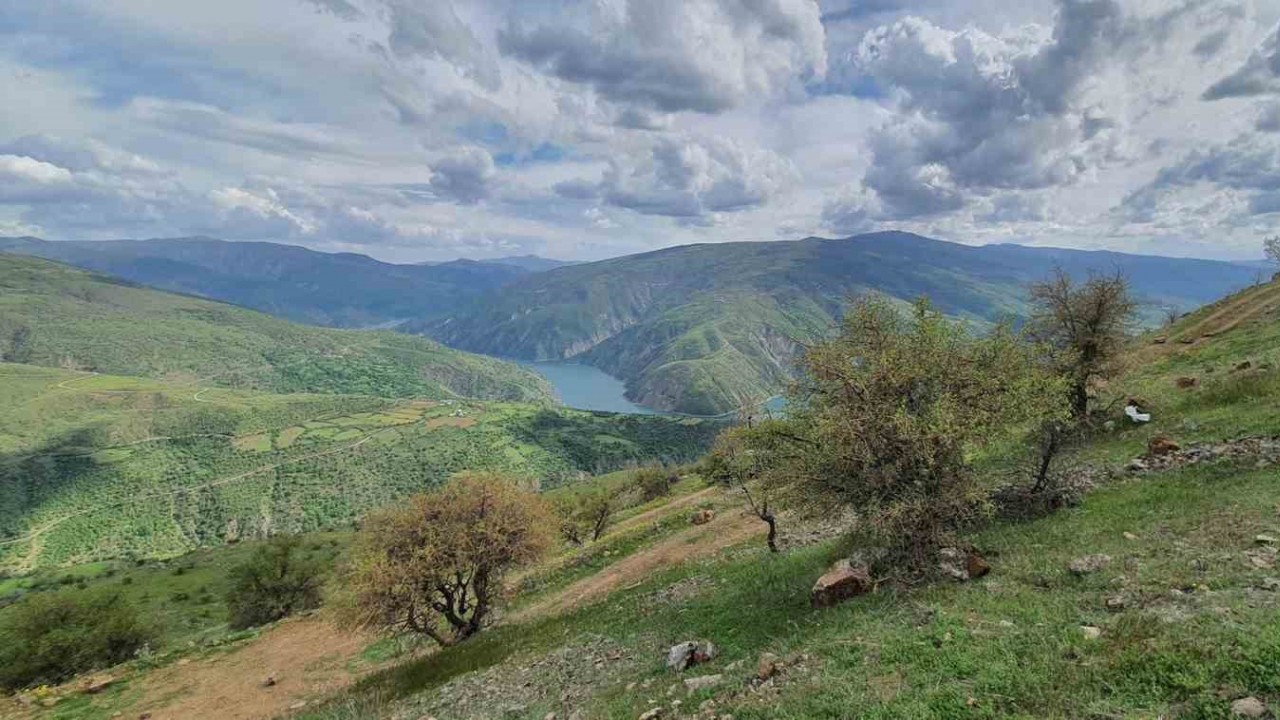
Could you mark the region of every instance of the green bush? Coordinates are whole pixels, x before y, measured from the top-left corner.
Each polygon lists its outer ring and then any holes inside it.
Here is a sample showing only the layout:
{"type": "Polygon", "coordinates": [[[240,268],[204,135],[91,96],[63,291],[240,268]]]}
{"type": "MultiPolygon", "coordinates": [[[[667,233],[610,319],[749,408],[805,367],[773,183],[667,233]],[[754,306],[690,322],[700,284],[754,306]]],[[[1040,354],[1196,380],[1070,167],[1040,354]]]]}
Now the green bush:
{"type": "Polygon", "coordinates": [[[0,628],[0,689],[13,690],[34,685],[60,683],[79,673],[110,666],[133,658],[137,652],[155,639],[157,633],[151,623],[143,623],[134,607],[118,594],[102,591],[64,591],[31,594],[7,612],[0,628]]]}
{"type": "Polygon", "coordinates": [[[647,502],[669,495],[672,487],[680,479],[674,472],[662,467],[643,467],[634,474],[633,481],[640,491],[642,501],[647,502]]]}
{"type": "Polygon", "coordinates": [[[230,626],[234,629],[243,629],[279,620],[297,611],[314,608],[320,604],[321,566],[315,561],[304,557],[299,539],[295,536],[281,535],[258,547],[246,562],[231,571],[231,587],[226,597],[230,618],[230,626]]]}

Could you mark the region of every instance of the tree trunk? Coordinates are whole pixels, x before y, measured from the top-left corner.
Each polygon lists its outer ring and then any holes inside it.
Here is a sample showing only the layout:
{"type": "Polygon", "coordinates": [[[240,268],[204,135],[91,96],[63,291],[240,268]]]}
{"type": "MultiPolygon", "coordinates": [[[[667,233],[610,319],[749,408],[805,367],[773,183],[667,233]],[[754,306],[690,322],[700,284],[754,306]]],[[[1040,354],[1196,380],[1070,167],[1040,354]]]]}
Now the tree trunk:
{"type": "Polygon", "coordinates": [[[1073,417],[1078,420],[1086,418],[1088,411],[1088,382],[1087,377],[1076,380],[1071,390],[1071,405],[1073,417]]]}
{"type": "Polygon", "coordinates": [[[766,511],[760,516],[763,521],[767,523],[769,530],[767,538],[767,544],[771,552],[777,553],[779,550],[776,541],[777,532],[775,516],[770,512],[766,511]]]}

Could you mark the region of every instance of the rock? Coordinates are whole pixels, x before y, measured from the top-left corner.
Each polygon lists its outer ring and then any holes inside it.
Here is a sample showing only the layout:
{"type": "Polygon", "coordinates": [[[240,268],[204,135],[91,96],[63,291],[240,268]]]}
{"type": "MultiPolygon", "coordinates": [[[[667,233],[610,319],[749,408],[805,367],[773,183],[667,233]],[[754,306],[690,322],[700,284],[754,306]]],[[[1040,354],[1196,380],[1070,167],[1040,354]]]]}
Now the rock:
{"type": "Polygon", "coordinates": [[[1260,718],[1266,715],[1267,709],[1264,703],[1255,697],[1251,696],[1234,701],[1231,705],[1231,714],[1236,717],[1253,718],[1260,718]]]}
{"type": "Polygon", "coordinates": [[[782,670],[782,664],[780,659],[776,654],[765,652],[760,655],[757,665],[756,676],[761,682],[767,680],[777,675],[782,670]]]}
{"type": "Polygon", "coordinates": [[[691,517],[691,524],[696,525],[703,525],[712,521],[716,515],[715,511],[710,509],[702,509],[694,512],[691,517]]]}
{"type": "Polygon", "coordinates": [[[697,644],[693,654],[693,659],[695,663],[704,663],[713,660],[718,654],[718,650],[713,643],[708,641],[697,644]]]}
{"type": "Polygon", "coordinates": [[[689,666],[691,660],[694,659],[694,651],[698,649],[698,643],[692,642],[683,642],[679,644],[674,644],[667,651],[667,667],[679,673],[689,666]]]}
{"type": "Polygon", "coordinates": [[[1233,372],[1239,372],[1248,370],[1252,368],[1252,363],[1246,360],[1234,366],[1233,372]]]}
{"type": "Polygon", "coordinates": [[[700,643],[692,641],[685,641],[669,648],[667,659],[667,667],[677,672],[681,672],[693,665],[710,661],[716,656],[717,650],[713,643],[707,642],[700,643]]]}
{"type": "Polygon", "coordinates": [[[1078,576],[1082,576],[1098,572],[1110,564],[1111,560],[1110,556],[1103,554],[1093,554],[1078,558],[1070,562],[1068,568],[1070,572],[1078,576]]]}
{"type": "Polygon", "coordinates": [[[966,561],[966,569],[970,579],[977,579],[985,576],[990,573],[991,568],[982,555],[975,551],[971,551],[968,555],[966,561]]]}
{"type": "Polygon", "coordinates": [[[1276,537],[1265,534],[1260,534],[1255,536],[1255,543],[1262,545],[1277,545],[1280,541],[1276,537]]]}
{"type": "Polygon", "coordinates": [[[85,683],[83,687],[83,692],[87,694],[96,694],[101,692],[107,688],[115,682],[115,678],[108,675],[102,675],[89,678],[85,683]]]}
{"type": "Polygon", "coordinates": [[[543,720],[557,720],[557,714],[554,712],[549,712],[544,716],[543,720]]]}
{"type": "Polygon", "coordinates": [[[1124,596],[1116,595],[1105,599],[1105,606],[1109,611],[1116,612],[1126,609],[1127,601],[1124,596]]]}
{"type": "Polygon", "coordinates": [[[1131,472],[1143,472],[1149,469],[1147,462],[1140,458],[1135,458],[1128,463],[1126,469],[1131,472]]]}
{"type": "Polygon", "coordinates": [[[703,690],[712,688],[721,684],[724,678],[722,674],[714,674],[684,679],[683,682],[686,691],[691,694],[703,690]]]}
{"type": "Polygon", "coordinates": [[[1153,438],[1148,443],[1148,455],[1152,457],[1162,457],[1176,452],[1182,449],[1180,445],[1166,436],[1161,435],[1153,438]]]}
{"type": "Polygon", "coordinates": [[[844,600],[867,593],[873,587],[868,568],[864,565],[855,565],[848,559],[839,560],[824,574],[817,580],[811,591],[811,602],[814,607],[830,607],[844,600]]]}
{"type": "Polygon", "coordinates": [[[1124,540],[1134,541],[1138,539],[1138,536],[1131,532],[1127,531],[1123,533],[1124,540]]]}
{"type": "Polygon", "coordinates": [[[290,705],[288,709],[291,710],[298,710],[302,709],[306,707],[309,702],[305,700],[301,700],[290,705]]]}
{"type": "Polygon", "coordinates": [[[638,720],[655,720],[661,716],[664,708],[656,707],[645,712],[638,717],[638,720]]]}
{"type": "Polygon", "coordinates": [[[1180,389],[1187,389],[1194,388],[1198,383],[1198,379],[1194,377],[1184,376],[1176,378],[1175,383],[1176,387],[1180,389]]]}
{"type": "Polygon", "coordinates": [[[262,683],[262,687],[267,688],[275,686],[278,682],[274,676],[267,676],[262,683]]]}
{"type": "Polygon", "coordinates": [[[1083,636],[1087,640],[1096,640],[1100,638],[1102,634],[1101,629],[1095,626],[1085,625],[1080,628],[1083,636]]]}
{"type": "Polygon", "coordinates": [[[1152,339],[1153,344],[1161,345],[1167,343],[1168,339],[1166,336],[1158,336],[1152,339]]]}

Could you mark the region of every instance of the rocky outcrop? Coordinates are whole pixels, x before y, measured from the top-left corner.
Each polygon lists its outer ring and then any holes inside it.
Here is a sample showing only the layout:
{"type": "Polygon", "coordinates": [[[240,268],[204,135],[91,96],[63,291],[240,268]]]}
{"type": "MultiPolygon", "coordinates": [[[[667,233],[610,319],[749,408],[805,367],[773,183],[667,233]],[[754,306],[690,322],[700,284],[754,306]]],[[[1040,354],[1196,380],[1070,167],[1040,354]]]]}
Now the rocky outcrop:
{"type": "Polygon", "coordinates": [[[842,559],[829,568],[816,582],[811,591],[811,602],[814,607],[820,608],[832,606],[850,598],[867,593],[874,587],[867,566],[862,564],[854,564],[851,560],[842,559]]]}

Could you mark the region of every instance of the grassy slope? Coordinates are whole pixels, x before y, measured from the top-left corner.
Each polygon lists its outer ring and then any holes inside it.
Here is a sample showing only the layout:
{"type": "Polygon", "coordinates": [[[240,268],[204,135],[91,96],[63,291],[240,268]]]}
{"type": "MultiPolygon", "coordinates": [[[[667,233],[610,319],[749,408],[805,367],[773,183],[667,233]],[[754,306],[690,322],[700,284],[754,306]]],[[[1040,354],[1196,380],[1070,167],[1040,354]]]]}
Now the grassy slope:
{"type": "Polygon", "coordinates": [[[46,368],[0,364],[0,396],[7,411],[0,419],[0,567],[25,568],[122,556],[165,557],[237,536],[252,537],[271,532],[317,530],[347,523],[364,511],[439,482],[462,470],[502,470],[528,476],[552,487],[585,474],[656,459],[683,461],[703,451],[716,429],[708,422],[592,413],[530,405],[468,401],[396,401],[367,396],[323,395],[276,395],[145,379],[86,375],[46,368]]]}
{"type": "MultiPolygon", "coordinates": [[[[1275,466],[1256,468],[1251,460],[1240,464],[1218,463],[1112,482],[1089,495],[1081,506],[1029,523],[1000,522],[970,537],[994,564],[994,573],[982,582],[890,589],[821,612],[808,607],[808,587],[842,548],[831,541],[773,556],[754,543],[714,559],[677,565],[616,593],[607,602],[542,620],[502,626],[465,644],[380,674],[304,717],[325,719],[417,714],[438,709],[437,688],[481,670],[493,685],[508,677],[530,682],[519,670],[554,652],[605,637],[621,660],[591,688],[587,703],[561,705],[561,688],[516,684],[482,716],[532,718],[579,709],[589,718],[633,718],[652,707],[681,700],[687,713],[708,698],[736,718],[1153,718],[1226,718],[1231,700],[1250,694],[1280,704],[1280,595],[1278,570],[1249,562],[1257,533],[1280,533],[1280,493],[1275,466]],[[661,666],[665,647],[690,638],[711,638],[723,649],[719,659],[688,674],[725,673],[726,685],[691,696],[667,690],[679,680],[661,666]],[[786,672],[774,689],[754,693],[743,685],[761,651],[809,658],[786,672]],[[1115,559],[1103,572],[1079,579],[1066,570],[1071,558],[1103,552],[1115,559]],[[683,601],[655,601],[655,594],[690,585],[704,588],[683,601]],[[1086,640],[1081,625],[1101,627],[1101,639],[1086,640]],[[1107,599],[1120,597],[1125,607],[1108,609],[1107,599]]],[[[1138,453],[1151,435],[1164,432],[1186,442],[1280,433],[1280,372],[1274,366],[1280,345],[1280,284],[1273,283],[1192,315],[1166,333],[1174,342],[1137,348],[1132,371],[1112,385],[1111,394],[1141,394],[1157,415],[1151,426],[1119,428],[1082,451],[1096,462],[1118,463],[1138,453]],[[1195,390],[1177,390],[1173,380],[1190,372],[1206,379],[1195,390]],[[1244,360],[1272,369],[1228,372],[1244,360]]],[[[606,544],[621,553],[643,552],[650,546],[623,536],[606,544]]],[[[577,566],[560,563],[547,576],[554,586],[577,566]]],[[[584,561],[596,567],[619,560],[591,551],[584,561]]]]}
{"type": "Polygon", "coordinates": [[[528,359],[580,358],[625,380],[631,398],[657,407],[704,414],[727,411],[777,392],[799,345],[823,336],[832,327],[846,297],[875,290],[906,301],[925,294],[947,314],[984,322],[1025,311],[1023,288],[1056,262],[1074,274],[1123,268],[1153,315],[1158,305],[1191,308],[1250,283],[1254,271],[1224,263],[1002,246],[974,248],[894,232],[841,240],[694,245],[554,270],[515,282],[446,319],[411,325],[455,347],[528,359]]]}
{"type": "Polygon", "coordinates": [[[519,401],[549,401],[550,389],[541,377],[515,365],[454,350],[426,340],[393,333],[328,330],[299,325],[233,306],[147,289],[44,260],[0,253],[0,358],[39,365],[71,367],[121,375],[194,377],[219,385],[262,389],[277,392],[326,392],[433,398],[462,396],[519,401]]]}

